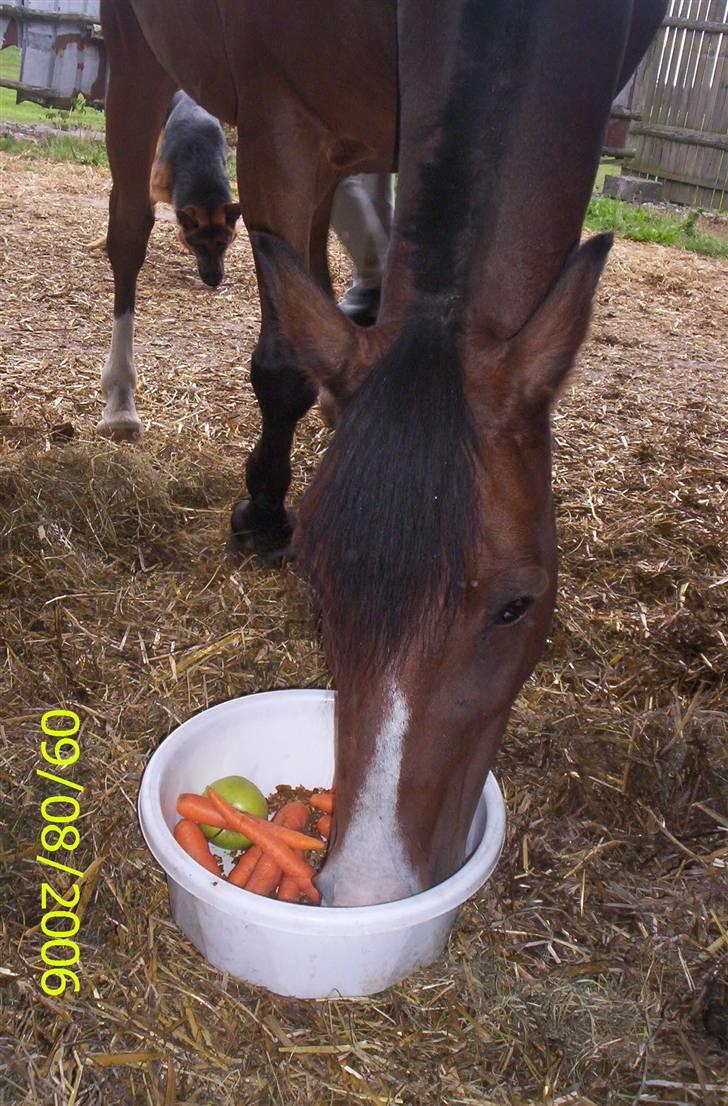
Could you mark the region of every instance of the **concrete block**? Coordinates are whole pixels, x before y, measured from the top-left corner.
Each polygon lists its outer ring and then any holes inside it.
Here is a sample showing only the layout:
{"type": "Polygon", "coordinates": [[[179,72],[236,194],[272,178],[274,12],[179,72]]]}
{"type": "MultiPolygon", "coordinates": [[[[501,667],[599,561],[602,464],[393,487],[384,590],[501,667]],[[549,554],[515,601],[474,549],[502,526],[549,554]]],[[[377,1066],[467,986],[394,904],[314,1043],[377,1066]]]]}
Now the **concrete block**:
{"type": "Polygon", "coordinates": [[[604,178],[603,191],[604,195],[617,199],[635,203],[658,202],[662,199],[663,182],[622,175],[608,175],[604,178]]]}

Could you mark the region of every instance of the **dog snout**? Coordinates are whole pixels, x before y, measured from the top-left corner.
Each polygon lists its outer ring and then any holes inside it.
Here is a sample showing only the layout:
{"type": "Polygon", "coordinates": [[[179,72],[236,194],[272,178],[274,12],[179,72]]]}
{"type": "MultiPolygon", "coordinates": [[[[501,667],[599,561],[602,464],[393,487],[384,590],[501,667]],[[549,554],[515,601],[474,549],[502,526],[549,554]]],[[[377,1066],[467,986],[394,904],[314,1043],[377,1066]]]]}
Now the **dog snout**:
{"type": "Polygon", "coordinates": [[[223,280],[224,270],[220,268],[209,269],[200,267],[199,272],[201,278],[204,284],[212,288],[217,288],[223,280]]]}

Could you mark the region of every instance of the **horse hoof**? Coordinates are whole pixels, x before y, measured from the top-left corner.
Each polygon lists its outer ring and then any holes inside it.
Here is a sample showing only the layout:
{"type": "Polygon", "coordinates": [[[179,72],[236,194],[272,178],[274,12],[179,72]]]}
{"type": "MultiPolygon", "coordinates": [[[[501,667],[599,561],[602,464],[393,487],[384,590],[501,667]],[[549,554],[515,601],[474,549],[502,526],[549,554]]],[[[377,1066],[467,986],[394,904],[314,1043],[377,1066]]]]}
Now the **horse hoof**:
{"type": "Polygon", "coordinates": [[[102,436],[119,443],[130,443],[139,444],[144,436],[140,419],[134,420],[130,418],[110,424],[103,417],[97,424],[97,432],[102,436]]]}
{"type": "Polygon", "coordinates": [[[295,521],[293,513],[283,508],[271,513],[262,511],[248,499],[243,499],[234,506],[231,515],[231,530],[227,549],[233,554],[254,554],[265,563],[272,566],[293,559],[292,537],[295,521]]]}

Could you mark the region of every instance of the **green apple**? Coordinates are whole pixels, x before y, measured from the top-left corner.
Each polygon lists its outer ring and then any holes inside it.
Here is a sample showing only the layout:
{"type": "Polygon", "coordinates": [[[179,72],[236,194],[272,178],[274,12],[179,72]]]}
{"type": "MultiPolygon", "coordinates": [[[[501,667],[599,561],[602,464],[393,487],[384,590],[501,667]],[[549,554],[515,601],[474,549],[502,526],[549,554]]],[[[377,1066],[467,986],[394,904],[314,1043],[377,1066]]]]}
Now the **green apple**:
{"type": "MultiPolygon", "coordinates": [[[[212,782],[204,791],[207,796],[210,786],[234,807],[242,812],[268,818],[268,808],[266,799],[254,783],[241,776],[228,776],[212,782]]],[[[237,832],[207,825],[202,823],[201,828],[207,839],[216,846],[232,851],[247,849],[252,843],[247,837],[237,832]]]]}

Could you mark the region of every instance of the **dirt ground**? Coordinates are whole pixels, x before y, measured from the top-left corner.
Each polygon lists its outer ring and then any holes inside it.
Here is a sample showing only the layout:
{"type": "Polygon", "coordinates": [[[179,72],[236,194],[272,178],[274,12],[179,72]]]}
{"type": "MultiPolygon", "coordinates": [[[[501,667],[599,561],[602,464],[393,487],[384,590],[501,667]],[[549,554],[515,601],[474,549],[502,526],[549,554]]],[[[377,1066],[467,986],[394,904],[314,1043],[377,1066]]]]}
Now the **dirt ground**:
{"type": "MultiPolygon", "coordinates": [[[[305,586],[289,568],[275,571],[224,554],[229,506],[242,490],[242,467],[259,425],[246,368],[259,321],[249,249],[241,234],[217,294],[202,287],[167,218],[158,223],[140,283],[137,321],[138,401],[146,432],[142,448],[110,444],[94,435],[101,408],[98,380],[110,334],[112,284],[105,256],[84,246],[104,231],[108,173],[90,166],[52,165],[0,156],[0,451],[0,610],[5,646],[0,674],[1,867],[0,1105],[55,1106],[338,1106],[347,1102],[419,1106],[570,1106],[725,1102],[727,1016],[725,610],[726,404],[728,265],[656,246],[617,241],[598,295],[593,332],[555,418],[555,477],[562,569],[557,617],[546,655],[517,702],[497,771],[510,813],[507,845],[493,881],[463,909],[443,960],[382,995],[362,1001],[286,1001],[219,975],[179,934],[169,916],[165,883],[141,838],[134,809],[139,780],[147,758],[174,726],[205,706],[247,691],[328,684],[305,586]],[[40,800],[40,715],[61,704],[81,714],[82,839],[74,857],[89,872],[81,912],[81,990],[58,1000],[40,990],[40,800]]],[[[315,410],[304,420],[294,448],[295,502],[329,438],[315,410]]],[[[334,271],[341,289],[348,263],[334,248],[334,271]]]]}

